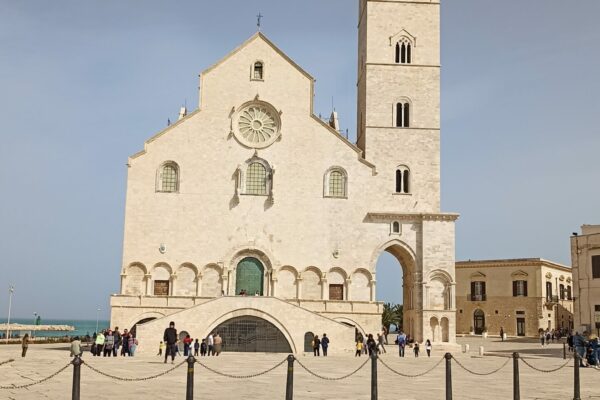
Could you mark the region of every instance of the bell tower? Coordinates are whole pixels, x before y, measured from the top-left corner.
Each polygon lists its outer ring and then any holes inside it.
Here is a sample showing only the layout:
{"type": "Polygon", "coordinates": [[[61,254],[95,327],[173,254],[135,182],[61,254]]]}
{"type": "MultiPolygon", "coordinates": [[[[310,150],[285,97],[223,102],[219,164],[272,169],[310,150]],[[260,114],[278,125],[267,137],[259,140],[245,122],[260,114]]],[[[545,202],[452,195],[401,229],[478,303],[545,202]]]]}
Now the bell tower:
{"type": "Polygon", "coordinates": [[[390,188],[390,195],[395,194],[393,203],[404,212],[440,212],[440,0],[359,0],[359,6],[357,142],[358,147],[362,149],[365,158],[376,165],[380,179],[384,180],[383,185],[390,188]]]}

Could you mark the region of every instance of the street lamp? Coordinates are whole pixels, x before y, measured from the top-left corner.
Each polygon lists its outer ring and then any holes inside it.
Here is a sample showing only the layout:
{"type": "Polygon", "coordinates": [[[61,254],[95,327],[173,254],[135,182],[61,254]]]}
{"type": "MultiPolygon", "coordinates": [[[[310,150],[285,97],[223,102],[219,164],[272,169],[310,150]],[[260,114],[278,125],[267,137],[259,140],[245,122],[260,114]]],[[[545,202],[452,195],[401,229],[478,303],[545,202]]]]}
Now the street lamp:
{"type": "Polygon", "coordinates": [[[33,315],[34,316],[33,323],[34,328],[33,326],[32,340],[35,336],[35,332],[37,316],[38,315],[37,312],[34,312],[33,315]]]}
{"type": "Polygon", "coordinates": [[[9,343],[10,331],[10,322],[11,312],[12,302],[12,298],[14,291],[14,285],[9,285],[9,306],[8,310],[7,327],[6,341],[7,345],[9,343]]]}
{"type": "Polygon", "coordinates": [[[99,312],[102,310],[99,308],[97,308],[97,312],[96,329],[96,334],[98,334],[99,317],[99,312]]]}

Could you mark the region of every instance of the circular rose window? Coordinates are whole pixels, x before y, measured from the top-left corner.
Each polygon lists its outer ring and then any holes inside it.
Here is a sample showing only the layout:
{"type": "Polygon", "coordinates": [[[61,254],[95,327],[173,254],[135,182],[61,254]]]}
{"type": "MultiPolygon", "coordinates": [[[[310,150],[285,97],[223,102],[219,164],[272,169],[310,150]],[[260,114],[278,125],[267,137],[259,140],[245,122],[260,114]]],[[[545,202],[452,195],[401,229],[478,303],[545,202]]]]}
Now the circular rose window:
{"type": "Polygon", "coordinates": [[[254,102],[244,106],[237,112],[235,124],[236,128],[235,133],[236,138],[244,145],[254,148],[263,148],[272,144],[279,137],[280,123],[279,114],[271,105],[261,102],[254,102]]]}

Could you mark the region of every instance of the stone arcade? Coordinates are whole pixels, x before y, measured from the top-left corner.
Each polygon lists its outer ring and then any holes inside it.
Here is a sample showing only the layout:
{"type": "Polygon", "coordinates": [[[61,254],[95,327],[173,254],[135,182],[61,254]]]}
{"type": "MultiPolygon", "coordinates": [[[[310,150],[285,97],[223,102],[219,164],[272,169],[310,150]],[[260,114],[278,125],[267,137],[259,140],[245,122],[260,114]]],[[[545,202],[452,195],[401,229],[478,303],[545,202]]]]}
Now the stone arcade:
{"type": "Polygon", "coordinates": [[[303,352],[314,334],[327,333],[332,339],[332,353],[352,350],[355,330],[374,333],[381,330],[382,303],[376,301],[376,262],[383,251],[396,257],[403,268],[404,318],[404,329],[419,340],[455,343],[455,308],[454,225],[457,215],[440,213],[440,73],[439,0],[385,1],[360,0],[357,145],[350,142],[336,130],[335,118],[328,124],[313,114],[313,78],[259,32],[200,76],[200,107],[145,142],[144,150],[129,159],[122,272],[120,294],[111,297],[111,326],[134,329],[146,349],[154,349],[169,321],[175,321],[179,330],[196,338],[217,330],[225,337],[225,350],[303,352]]]}

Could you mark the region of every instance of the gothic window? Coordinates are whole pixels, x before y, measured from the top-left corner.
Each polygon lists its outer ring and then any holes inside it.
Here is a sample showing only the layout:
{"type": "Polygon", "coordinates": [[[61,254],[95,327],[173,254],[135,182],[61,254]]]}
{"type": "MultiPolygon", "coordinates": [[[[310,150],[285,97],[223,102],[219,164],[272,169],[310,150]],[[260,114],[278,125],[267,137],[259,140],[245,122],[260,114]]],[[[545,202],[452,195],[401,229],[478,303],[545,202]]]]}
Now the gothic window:
{"type": "Polygon", "coordinates": [[[396,46],[395,61],[398,64],[412,64],[412,44],[408,38],[403,38],[397,42],[396,46]]]}
{"type": "Polygon", "coordinates": [[[396,104],[396,127],[402,127],[406,128],[410,127],[410,102],[400,102],[396,104]]]}
{"type": "Polygon", "coordinates": [[[343,198],[347,197],[347,175],[345,171],[341,168],[332,168],[326,173],[325,180],[325,197],[332,197],[343,198]]]}
{"type": "Polygon", "coordinates": [[[255,195],[267,195],[267,172],[265,166],[258,162],[252,162],[248,167],[246,177],[246,189],[245,193],[255,195]]]}
{"type": "Polygon", "coordinates": [[[255,62],[253,66],[252,79],[255,80],[263,80],[264,78],[264,66],[262,62],[258,61],[256,62],[255,62]]]}
{"type": "Polygon", "coordinates": [[[159,174],[157,182],[157,192],[173,193],[179,191],[179,168],[177,164],[173,162],[167,162],[162,165],[159,170],[159,174]]]}
{"type": "Polygon", "coordinates": [[[399,166],[396,170],[396,193],[406,194],[410,193],[410,172],[407,166],[399,166]]]}

